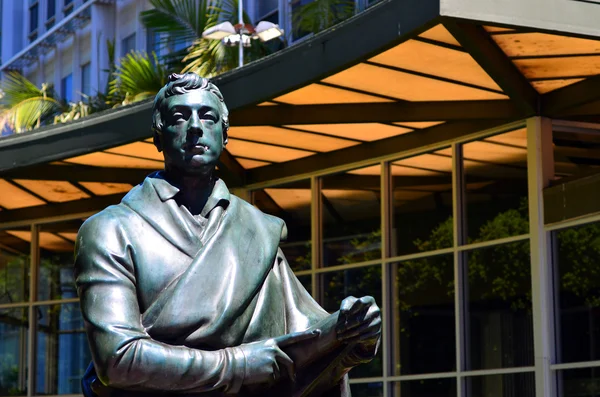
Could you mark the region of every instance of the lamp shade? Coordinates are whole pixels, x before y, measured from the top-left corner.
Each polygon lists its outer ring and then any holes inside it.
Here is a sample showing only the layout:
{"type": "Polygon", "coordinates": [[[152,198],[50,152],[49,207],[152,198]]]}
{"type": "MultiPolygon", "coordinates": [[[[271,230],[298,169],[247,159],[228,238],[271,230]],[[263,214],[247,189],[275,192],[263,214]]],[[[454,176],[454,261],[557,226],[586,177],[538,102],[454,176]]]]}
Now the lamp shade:
{"type": "Polygon", "coordinates": [[[278,25],[267,21],[260,21],[255,29],[255,33],[261,41],[265,42],[283,35],[284,31],[280,29],[278,25]]]}
{"type": "Polygon", "coordinates": [[[224,22],[205,30],[202,34],[202,38],[220,40],[226,37],[236,33],[234,26],[229,22],[224,22]]]}

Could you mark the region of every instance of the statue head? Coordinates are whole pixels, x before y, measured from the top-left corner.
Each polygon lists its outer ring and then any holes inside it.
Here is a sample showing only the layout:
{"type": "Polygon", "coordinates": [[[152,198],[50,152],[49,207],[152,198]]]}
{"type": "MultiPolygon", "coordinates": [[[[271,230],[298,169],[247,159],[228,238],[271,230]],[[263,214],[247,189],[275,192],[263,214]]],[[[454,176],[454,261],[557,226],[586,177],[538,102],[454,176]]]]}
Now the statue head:
{"type": "Polygon", "coordinates": [[[214,169],[219,157],[227,143],[227,134],[229,127],[229,114],[222,95],[218,88],[207,79],[191,73],[169,75],[168,82],[156,95],[153,107],[153,119],[152,128],[154,135],[154,142],[158,150],[163,152],[165,160],[165,167],[178,169],[185,173],[205,172],[214,169]]]}

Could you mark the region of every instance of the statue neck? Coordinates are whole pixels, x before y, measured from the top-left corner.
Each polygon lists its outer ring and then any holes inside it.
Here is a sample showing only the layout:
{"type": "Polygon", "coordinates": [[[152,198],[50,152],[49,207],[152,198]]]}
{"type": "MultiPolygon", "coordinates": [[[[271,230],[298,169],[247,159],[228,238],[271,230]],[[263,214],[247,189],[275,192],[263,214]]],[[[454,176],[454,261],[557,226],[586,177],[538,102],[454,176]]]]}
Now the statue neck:
{"type": "Polygon", "coordinates": [[[214,168],[205,174],[186,174],[176,171],[165,170],[165,178],[168,182],[177,187],[180,191],[175,198],[178,204],[184,206],[194,215],[200,214],[212,192],[215,183],[214,168]]]}

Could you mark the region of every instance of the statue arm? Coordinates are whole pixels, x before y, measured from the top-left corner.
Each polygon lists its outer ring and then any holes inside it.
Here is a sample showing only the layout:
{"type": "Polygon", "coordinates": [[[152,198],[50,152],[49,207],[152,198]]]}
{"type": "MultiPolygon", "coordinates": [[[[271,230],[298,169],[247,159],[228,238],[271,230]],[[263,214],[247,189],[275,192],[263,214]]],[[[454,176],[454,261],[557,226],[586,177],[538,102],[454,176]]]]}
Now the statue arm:
{"type": "Polygon", "coordinates": [[[145,391],[202,392],[218,389],[234,394],[241,388],[245,374],[245,355],[238,346],[214,351],[203,351],[182,346],[172,346],[152,339],[141,324],[141,316],[136,293],[136,285],[131,254],[131,245],[119,225],[111,226],[92,218],[82,228],[79,234],[75,261],[77,285],[90,348],[98,377],[103,384],[114,388],[145,391]]]}

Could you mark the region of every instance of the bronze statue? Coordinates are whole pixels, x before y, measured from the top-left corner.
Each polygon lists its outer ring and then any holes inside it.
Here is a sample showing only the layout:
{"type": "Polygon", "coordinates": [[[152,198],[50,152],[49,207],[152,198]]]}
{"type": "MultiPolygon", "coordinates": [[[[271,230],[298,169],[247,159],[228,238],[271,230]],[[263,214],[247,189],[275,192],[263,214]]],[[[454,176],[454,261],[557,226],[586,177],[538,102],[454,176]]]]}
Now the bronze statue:
{"type": "Polygon", "coordinates": [[[79,231],[75,254],[76,281],[93,361],[82,382],[85,396],[228,396],[350,396],[347,373],[352,367],[371,360],[378,349],[381,325],[380,311],[372,297],[345,298],[338,312],[330,315],[316,303],[295,277],[278,245],[287,232],[283,220],[265,214],[246,202],[230,194],[224,182],[213,175],[217,161],[227,142],[228,111],[220,91],[206,79],[189,72],[183,75],[173,74],[156,96],[153,111],[154,142],[158,150],[164,152],[165,170],[151,174],[125,196],[120,204],[109,207],[87,220],[79,231]]]}

